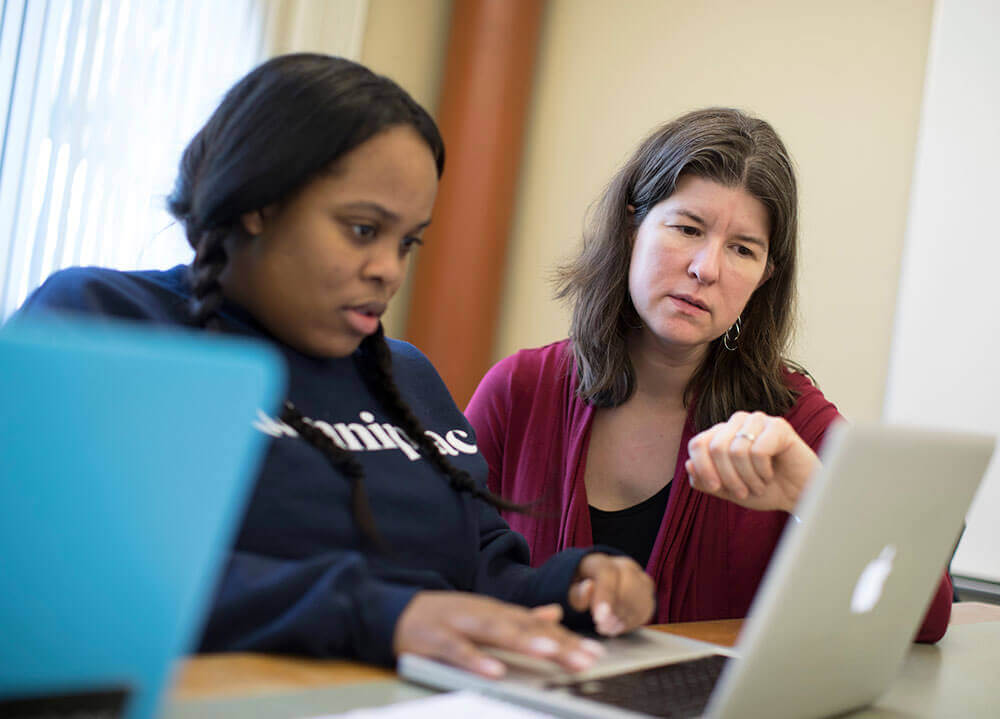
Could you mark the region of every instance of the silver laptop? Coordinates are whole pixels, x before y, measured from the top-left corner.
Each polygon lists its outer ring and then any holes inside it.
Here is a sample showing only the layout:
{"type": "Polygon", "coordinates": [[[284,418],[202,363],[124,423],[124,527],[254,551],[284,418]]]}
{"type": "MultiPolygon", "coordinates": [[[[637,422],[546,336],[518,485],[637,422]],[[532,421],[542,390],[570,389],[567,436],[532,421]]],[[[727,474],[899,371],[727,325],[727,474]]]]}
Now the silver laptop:
{"type": "Polygon", "coordinates": [[[898,672],[940,580],[974,494],[990,460],[995,441],[992,437],[924,431],[910,428],[849,426],[832,427],[822,453],[823,465],[798,506],[801,523],[789,522],[753,603],[735,650],[644,629],[604,642],[609,653],[588,672],[570,675],[541,660],[510,659],[510,670],[503,680],[489,680],[420,656],[404,655],[399,662],[399,675],[417,683],[444,690],[469,688],[566,717],[823,717],[866,705],[881,695],[898,672]]]}

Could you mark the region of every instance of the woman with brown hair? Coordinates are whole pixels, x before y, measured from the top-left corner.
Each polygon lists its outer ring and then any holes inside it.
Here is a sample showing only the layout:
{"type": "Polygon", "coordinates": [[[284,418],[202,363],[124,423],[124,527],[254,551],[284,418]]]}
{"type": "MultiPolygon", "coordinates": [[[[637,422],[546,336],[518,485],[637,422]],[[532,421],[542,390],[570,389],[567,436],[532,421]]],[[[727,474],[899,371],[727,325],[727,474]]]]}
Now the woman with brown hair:
{"type": "MultiPolygon", "coordinates": [[[[512,502],[535,505],[532,515],[506,514],[512,527],[527,537],[535,564],[570,546],[611,545],[644,565],[657,586],[659,623],[745,616],[784,526],[818,461],[817,453],[828,427],[841,417],[804,371],[785,357],[794,314],[797,237],[797,190],[792,161],[770,124],[732,109],[713,108],[688,113],[653,132],[612,180],[597,207],[580,255],[560,272],[558,296],[573,306],[570,339],[541,348],[522,351],[498,363],[484,378],[466,410],[490,469],[489,488],[512,502]]],[[[945,573],[918,639],[935,642],[945,632],[950,612],[951,584],[945,573]]]]}

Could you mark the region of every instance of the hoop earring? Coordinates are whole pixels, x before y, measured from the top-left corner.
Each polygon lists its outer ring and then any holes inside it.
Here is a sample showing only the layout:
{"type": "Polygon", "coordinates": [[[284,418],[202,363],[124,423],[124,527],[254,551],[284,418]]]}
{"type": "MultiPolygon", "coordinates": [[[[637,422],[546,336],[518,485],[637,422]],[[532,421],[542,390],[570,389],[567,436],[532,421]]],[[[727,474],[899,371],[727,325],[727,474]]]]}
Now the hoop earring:
{"type": "Polygon", "coordinates": [[[723,343],[726,350],[732,351],[736,351],[738,347],[737,342],[740,336],[742,327],[741,320],[739,316],[733,326],[726,331],[723,336],[723,343]]]}

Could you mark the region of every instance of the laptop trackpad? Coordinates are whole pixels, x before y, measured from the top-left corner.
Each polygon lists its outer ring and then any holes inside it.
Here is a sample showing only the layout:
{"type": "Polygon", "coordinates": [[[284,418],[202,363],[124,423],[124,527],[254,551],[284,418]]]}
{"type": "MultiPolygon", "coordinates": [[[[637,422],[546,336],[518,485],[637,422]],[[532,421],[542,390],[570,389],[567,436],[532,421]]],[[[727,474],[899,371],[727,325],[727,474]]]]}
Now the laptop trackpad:
{"type": "Polygon", "coordinates": [[[576,683],[648,668],[654,666],[699,658],[715,654],[734,655],[731,649],[717,646],[649,629],[640,629],[629,634],[613,638],[599,638],[607,653],[591,669],[582,672],[570,673],[548,661],[501,650],[491,649],[486,650],[504,662],[508,668],[506,676],[498,681],[541,686],[576,683]]]}

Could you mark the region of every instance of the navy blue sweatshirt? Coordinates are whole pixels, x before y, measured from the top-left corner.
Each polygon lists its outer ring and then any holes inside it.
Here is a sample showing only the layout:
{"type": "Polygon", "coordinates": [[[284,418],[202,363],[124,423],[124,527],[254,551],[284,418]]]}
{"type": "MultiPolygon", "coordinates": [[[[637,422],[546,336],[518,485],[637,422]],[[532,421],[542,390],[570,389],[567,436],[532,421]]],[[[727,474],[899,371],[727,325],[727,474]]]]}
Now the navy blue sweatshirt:
{"type": "MultiPolygon", "coordinates": [[[[288,397],[302,413],[336,441],[354,452],[364,468],[366,487],[377,529],[392,550],[386,555],[368,552],[351,512],[349,483],[318,451],[275,417],[261,413],[256,427],[273,437],[214,601],[201,644],[202,651],[264,651],[346,657],[387,664],[393,662],[392,639],[398,617],[415,593],[423,589],[472,591],[527,606],[559,602],[570,617],[582,618],[566,606],[568,587],[585,550],[567,550],[537,569],[530,569],[528,544],[488,504],[452,489],[446,478],[418,454],[365,386],[353,358],[319,359],[303,355],[279,342],[239,307],[225,303],[218,314],[225,332],[256,338],[276,346],[284,355],[290,379],[288,397]]],[[[191,294],[185,265],[166,271],[122,272],[96,268],[77,268],[56,273],[24,303],[18,318],[48,313],[82,313],[170,325],[190,325],[187,306],[191,294]]],[[[428,360],[410,344],[388,339],[393,358],[393,375],[405,400],[447,459],[485,486],[488,467],[476,448],[474,433],[428,360]]]]}

